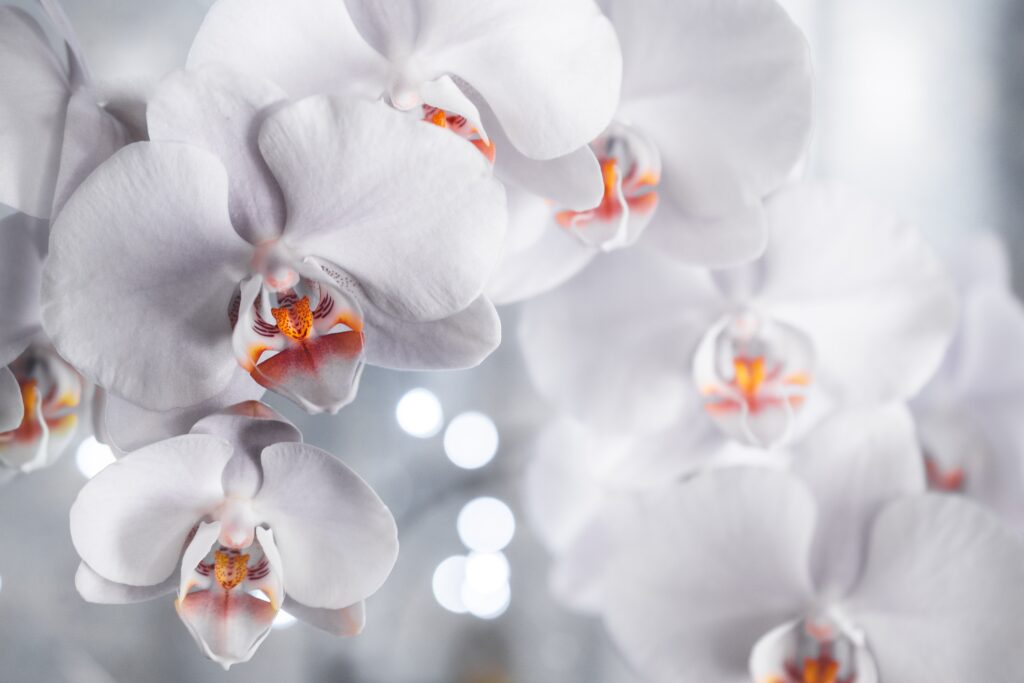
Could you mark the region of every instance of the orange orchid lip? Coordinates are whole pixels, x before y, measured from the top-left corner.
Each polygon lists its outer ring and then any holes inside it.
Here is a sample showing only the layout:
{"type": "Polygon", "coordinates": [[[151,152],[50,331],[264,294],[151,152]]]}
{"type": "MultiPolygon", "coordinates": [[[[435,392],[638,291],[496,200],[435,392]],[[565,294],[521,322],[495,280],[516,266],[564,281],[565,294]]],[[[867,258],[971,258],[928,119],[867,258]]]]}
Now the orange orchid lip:
{"type": "Polygon", "coordinates": [[[490,163],[494,164],[496,149],[492,142],[484,139],[480,132],[475,127],[471,126],[464,116],[449,113],[442,109],[425,104],[423,104],[423,120],[439,127],[451,130],[472,143],[490,163]]]}

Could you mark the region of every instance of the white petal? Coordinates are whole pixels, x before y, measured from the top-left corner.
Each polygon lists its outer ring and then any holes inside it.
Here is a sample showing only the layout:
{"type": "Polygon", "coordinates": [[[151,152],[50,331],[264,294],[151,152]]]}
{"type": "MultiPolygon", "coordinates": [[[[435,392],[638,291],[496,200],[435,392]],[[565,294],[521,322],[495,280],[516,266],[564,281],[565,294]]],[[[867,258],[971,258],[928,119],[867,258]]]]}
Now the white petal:
{"type": "Polygon", "coordinates": [[[936,370],[948,345],[956,318],[956,302],[951,280],[917,231],[886,212],[839,186],[828,184],[806,184],[776,195],[769,205],[770,242],[763,259],[765,285],[755,300],[765,311],[804,331],[812,339],[819,372],[815,379],[835,399],[850,405],[862,405],[909,398],[915,394],[936,370]]]}
{"type": "Polygon", "coordinates": [[[863,567],[866,545],[875,516],[888,503],[902,496],[921,493],[925,490],[924,474],[912,418],[902,403],[881,408],[841,413],[825,421],[801,440],[792,464],[795,474],[805,482],[817,501],[819,514],[811,560],[813,576],[820,591],[843,595],[853,584],[863,567]]]}
{"type": "Polygon", "coordinates": [[[37,245],[39,232],[46,229],[43,223],[23,214],[15,214],[0,221],[0,299],[3,303],[3,323],[0,327],[0,366],[9,364],[23,352],[31,340],[40,331],[40,292],[43,258],[37,245]]]}
{"type": "Polygon", "coordinates": [[[231,454],[231,446],[225,440],[205,435],[185,435],[148,446],[106,467],[82,488],[70,512],[72,540],[81,559],[107,580],[134,586],[153,585],[162,582],[176,569],[188,535],[194,525],[222,501],[221,473],[231,454]]]}
{"type": "Polygon", "coordinates": [[[20,387],[14,375],[7,366],[2,366],[0,370],[0,433],[14,430],[21,424],[24,417],[24,404],[20,387]]]}
{"type": "Polygon", "coordinates": [[[473,145],[446,130],[407,117],[384,104],[317,96],[292,105],[270,117],[261,130],[260,147],[285,194],[289,216],[284,239],[301,254],[331,261],[356,278],[372,301],[381,309],[406,319],[435,320],[465,309],[480,293],[500,254],[506,220],[503,187],[491,177],[489,164],[473,145]]]}
{"type": "Polygon", "coordinates": [[[272,80],[296,99],[307,95],[338,92],[356,88],[375,100],[386,85],[386,61],[360,36],[342,2],[334,0],[296,0],[287,4],[274,0],[218,0],[209,11],[193,43],[188,60],[189,68],[211,63],[220,63],[240,72],[272,80]]]}
{"type": "Polygon", "coordinates": [[[50,216],[64,133],[66,108],[70,92],[68,77],[48,39],[34,19],[17,7],[0,7],[0,148],[4,149],[4,162],[0,167],[0,202],[36,217],[45,218],[50,216]]]}
{"type": "Polygon", "coordinates": [[[113,395],[108,395],[102,407],[100,417],[103,422],[108,445],[122,452],[129,452],[161,440],[187,433],[198,420],[221,409],[243,401],[256,400],[263,396],[265,389],[254,382],[248,373],[237,367],[229,383],[225,389],[206,401],[181,409],[158,411],[149,410],[113,395]]]}
{"type": "Polygon", "coordinates": [[[803,154],[810,134],[812,89],[809,53],[805,39],[780,5],[772,0],[758,0],[678,2],[663,0],[638,4],[629,0],[608,0],[605,4],[621,39],[624,63],[622,102],[618,117],[652,137],[661,153],[664,171],[663,189],[691,218],[720,219],[752,206],[782,185],[803,154]]]}
{"type": "Polygon", "coordinates": [[[865,576],[850,599],[851,616],[864,629],[882,681],[1014,681],[1024,679],[1024,661],[1014,655],[1024,637],[1024,624],[1019,617],[1024,610],[1024,549],[1019,538],[981,507],[954,496],[929,494],[907,498],[891,504],[878,516],[872,536],[865,576]]]}
{"type": "Polygon", "coordinates": [[[177,587],[178,579],[177,575],[173,574],[161,583],[149,586],[131,586],[110,581],[101,576],[89,567],[85,562],[80,562],[75,577],[75,587],[82,598],[91,603],[106,604],[129,604],[146,601],[174,593],[177,587]]]}
{"type": "Polygon", "coordinates": [[[150,139],[193,144],[214,154],[226,167],[228,174],[230,216],[235,228],[251,245],[278,238],[284,226],[285,208],[281,191],[260,153],[257,142],[260,126],[273,106],[285,102],[285,94],[272,83],[213,65],[193,71],[179,71],[167,77],[150,100],[146,110],[150,139]]]}
{"type": "Polygon", "coordinates": [[[427,70],[453,74],[468,82],[488,102],[514,146],[530,158],[549,159],[570,153],[591,141],[609,124],[618,102],[622,63],[614,29],[592,0],[563,0],[555,4],[544,0],[493,0],[483,4],[469,0],[434,0],[396,3],[377,0],[350,0],[348,5],[361,30],[368,14],[389,33],[400,30],[399,24],[413,18],[417,56],[427,70]]]}
{"type": "Polygon", "coordinates": [[[639,670],[658,681],[745,681],[748,657],[757,640],[769,629],[798,615],[811,599],[811,580],[807,570],[814,523],[814,503],[807,491],[791,475],[766,469],[741,468],[714,471],[638,500],[634,516],[627,521],[609,579],[605,618],[614,638],[639,670]]]}
{"type": "Polygon", "coordinates": [[[359,635],[365,626],[365,603],[361,601],[351,606],[337,609],[312,608],[296,601],[290,597],[286,597],[284,604],[285,611],[299,619],[333,635],[344,637],[359,635]]]}
{"type": "Polygon", "coordinates": [[[274,533],[285,569],[285,591],[296,600],[311,607],[335,609],[351,605],[373,594],[388,576],[397,556],[398,547],[395,523],[389,511],[366,483],[333,456],[317,448],[302,444],[276,444],[265,449],[262,456],[264,484],[254,501],[254,507],[274,533]]]}
{"type": "Polygon", "coordinates": [[[58,216],[69,198],[89,174],[121,148],[132,141],[132,132],[113,115],[99,105],[91,91],[80,89],[75,91],[68,102],[59,169],[54,190],[52,216],[58,216]]]}
{"type": "Polygon", "coordinates": [[[528,371],[539,391],[559,408],[601,430],[640,433],[657,431],[686,418],[689,411],[700,410],[689,361],[699,339],[719,315],[721,299],[707,272],[684,267],[660,256],[636,248],[601,257],[566,286],[545,296],[529,301],[523,310],[519,333],[528,371]]]}
{"type": "Polygon", "coordinates": [[[228,307],[236,285],[247,268],[251,248],[233,231],[227,212],[228,185],[223,166],[208,153],[194,147],[170,143],[137,143],[121,150],[86,179],[54,224],[43,284],[44,326],[60,353],[93,382],[146,408],[164,410],[183,407],[208,399],[225,388],[236,366],[231,350],[228,307]]]}

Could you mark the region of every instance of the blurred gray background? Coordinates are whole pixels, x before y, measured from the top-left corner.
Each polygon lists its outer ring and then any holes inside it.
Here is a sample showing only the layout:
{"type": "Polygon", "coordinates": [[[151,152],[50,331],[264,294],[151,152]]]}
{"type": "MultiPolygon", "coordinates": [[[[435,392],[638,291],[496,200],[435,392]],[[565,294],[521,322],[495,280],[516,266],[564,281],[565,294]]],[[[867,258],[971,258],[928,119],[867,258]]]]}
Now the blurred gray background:
{"type": "MultiPolygon", "coordinates": [[[[304,430],[307,441],[336,453],[374,486],[399,520],[402,552],[390,581],[368,603],[368,625],[362,637],[339,641],[299,622],[274,631],[251,662],[226,673],[202,657],[175,613],[171,599],[125,607],[92,606],[79,600],[72,583],[77,561],[67,530],[67,510],[85,479],[71,451],[53,468],[16,480],[0,491],[0,683],[122,683],[231,681],[309,683],[504,683],[616,683],[634,680],[596,620],[573,615],[554,603],[547,593],[547,558],[522,516],[517,488],[533,435],[549,412],[529,386],[515,342],[516,309],[503,311],[506,343],[482,367],[471,371],[427,375],[367,370],[357,402],[335,417],[309,418],[281,400],[274,404],[304,430]],[[515,535],[504,551],[510,563],[509,599],[476,606],[480,616],[450,611],[439,603],[433,584],[435,570],[446,558],[468,554],[455,526],[464,504],[483,495],[506,502],[516,519],[515,535]],[[495,459],[475,470],[461,469],[446,457],[443,426],[467,410],[483,413],[495,422],[500,440],[495,459]],[[414,388],[426,388],[439,400],[444,419],[431,419],[429,403],[405,403],[405,418],[442,431],[425,439],[406,433],[395,417],[400,399],[414,388]]],[[[936,236],[983,227],[1001,229],[1019,258],[1024,252],[1024,235],[1017,226],[1024,203],[1024,123],[1024,3],[1012,0],[788,0],[784,3],[809,36],[817,65],[817,122],[807,174],[847,180],[871,193],[936,236]]],[[[65,0],[97,75],[129,81],[168,70],[182,61],[208,0],[65,0]]],[[[471,456],[481,438],[469,434],[471,456]]]]}

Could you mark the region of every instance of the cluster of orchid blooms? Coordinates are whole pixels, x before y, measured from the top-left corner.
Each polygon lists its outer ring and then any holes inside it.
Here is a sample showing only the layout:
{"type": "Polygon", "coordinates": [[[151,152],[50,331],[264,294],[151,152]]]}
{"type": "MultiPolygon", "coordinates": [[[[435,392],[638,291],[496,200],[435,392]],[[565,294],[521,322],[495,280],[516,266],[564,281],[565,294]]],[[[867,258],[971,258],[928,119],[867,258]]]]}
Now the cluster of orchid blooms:
{"type": "Polygon", "coordinates": [[[71,536],[81,560],[75,586],[89,602],[126,603],[169,595],[204,654],[226,667],[252,658],[280,608],[333,634],[356,635],[365,623],[364,601],[382,586],[398,556],[396,521],[374,492],[338,459],[314,447],[259,399],[273,391],[312,413],[334,413],[355,399],[363,365],[420,370],[473,368],[501,342],[496,304],[522,302],[519,336],[528,373],[557,414],[538,438],[524,484],[525,503],[554,559],[550,586],[565,604],[599,615],[635,669],[657,681],[788,683],[1024,681],[1024,658],[1009,655],[1024,638],[1024,428],[1024,366],[1012,354],[1024,341],[1024,311],[1013,297],[1002,247],[989,235],[952,246],[944,261],[916,230],[847,188],[798,178],[810,135],[812,76],[805,39],[774,0],[216,0],[179,70],[133,90],[115,89],[94,74],[57,0],[40,0],[36,13],[0,5],[0,201],[16,211],[0,224],[0,463],[5,478],[46,466],[88,428],[121,457],[85,485],[71,510],[71,536]]]}

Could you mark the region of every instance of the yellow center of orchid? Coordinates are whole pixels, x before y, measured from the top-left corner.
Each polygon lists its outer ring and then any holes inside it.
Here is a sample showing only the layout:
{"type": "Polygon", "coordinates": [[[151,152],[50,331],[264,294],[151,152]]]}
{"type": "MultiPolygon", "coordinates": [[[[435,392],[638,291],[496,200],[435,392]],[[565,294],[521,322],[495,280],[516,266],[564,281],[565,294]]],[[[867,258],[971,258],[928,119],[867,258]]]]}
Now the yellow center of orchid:
{"type": "Polygon", "coordinates": [[[292,305],[271,309],[279,330],[288,337],[296,341],[302,341],[308,338],[313,328],[314,317],[310,307],[309,298],[305,296],[292,305]]]}
{"type": "Polygon", "coordinates": [[[225,590],[230,590],[236,587],[244,581],[248,572],[249,554],[231,554],[216,550],[214,573],[217,583],[225,590]]]}
{"type": "Polygon", "coordinates": [[[733,359],[735,383],[737,387],[748,400],[755,397],[766,377],[764,356],[759,356],[754,358],[738,357],[733,359]]]}

